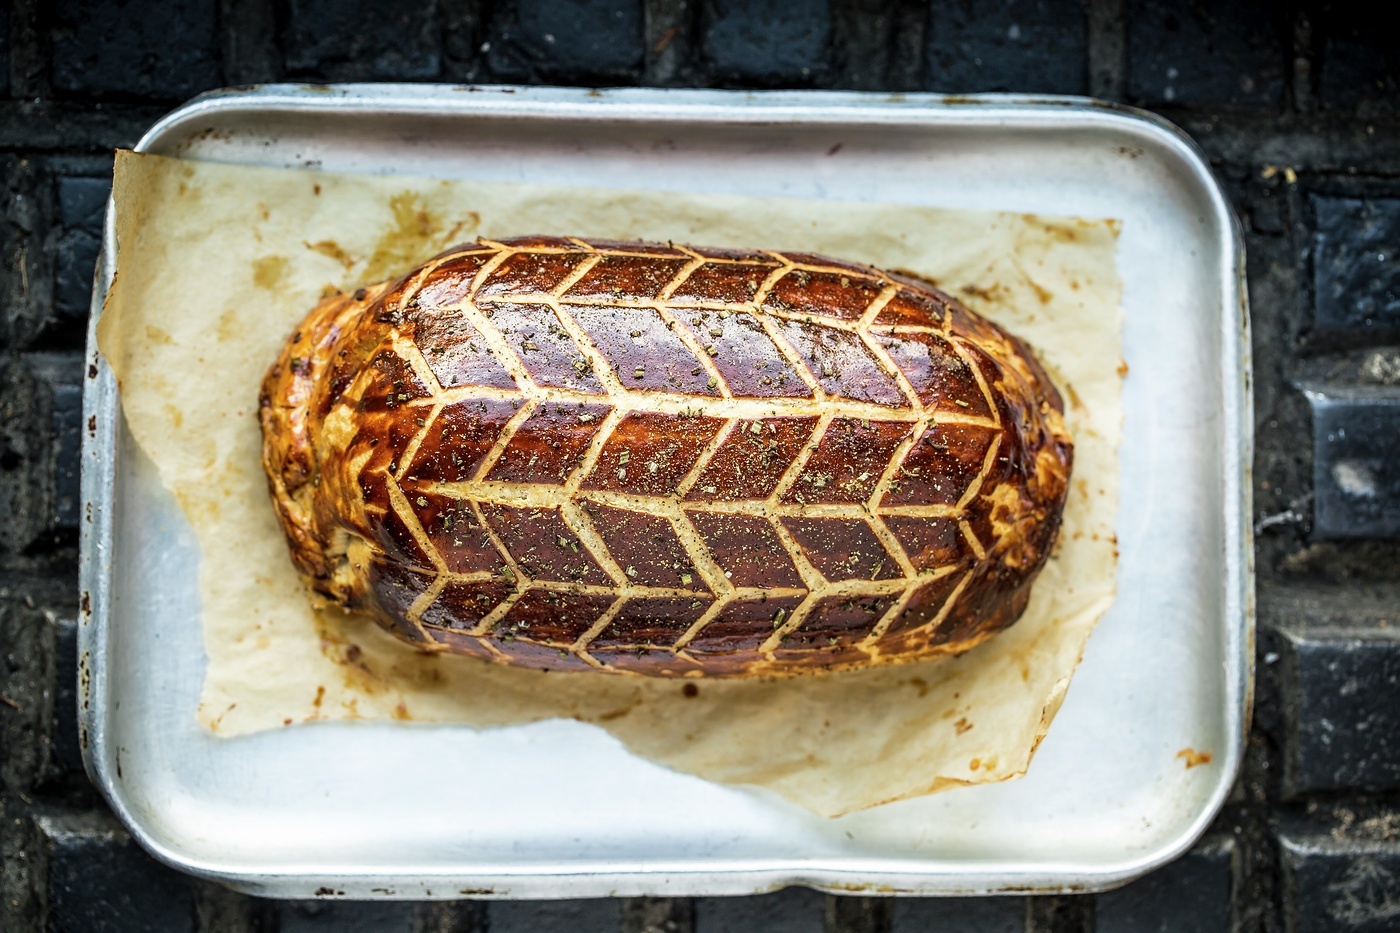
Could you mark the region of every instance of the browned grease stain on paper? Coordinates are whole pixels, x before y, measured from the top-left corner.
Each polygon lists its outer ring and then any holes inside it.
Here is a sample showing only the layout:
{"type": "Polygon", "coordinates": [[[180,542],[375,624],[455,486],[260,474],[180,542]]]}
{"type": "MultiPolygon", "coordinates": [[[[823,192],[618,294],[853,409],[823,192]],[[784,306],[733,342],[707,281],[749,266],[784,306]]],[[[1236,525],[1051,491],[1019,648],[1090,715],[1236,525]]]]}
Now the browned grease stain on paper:
{"type": "Polygon", "coordinates": [[[447,237],[442,235],[445,221],[441,214],[430,209],[420,194],[406,191],[390,197],[389,204],[393,219],[392,224],[379,239],[361,277],[363,282],[376,282],[400,273],[420,263],[425,255],[430,255],[445,246],[447,237]]]}
{"type": "Polygon", "coordinates": [[[315,612],[316,626],[323,655],[339,666],[345,680],[345,687],[351,691],[358,691],[371,696],[382,694],[391,687],[390,681],[368,663],[362,648],[352,640],[349,634],[330,617],[332,613],[326,610],[315,612]]]}
{"type": "Polygon", "coordinates": [[[476,232],[480,224],[480,215],[473,211],[468,212],[450,227],[441,212],[433,209],[420,193],[405,190],[389,198],[389,207],[393,218],[392,224],[379,239],[359,280],[366,283],[377,282],[397,275],[420,264],[424,257],[441,251],[458,238],[476,232]]]}
{"type": "Polygon", "coordinates": [[[254,283],[257,287],[271,291],[275,291],[283,285],[287,275],[289,263],[285,256],[271,255],[262,257],[254,261],[252,267],[254,283]]]}
{"type": "Polygon", "coordinates": [[[222,313],[218,319],[216,330],[219,340],[223,342],[231,342],[242,336],[244,330],[237,311],[233,309],[228,309],[222,313]]]}
{"type": "Polygon", "coordinates": [[[315,243],[305,242],[306,248],[312,251],[337,261],[348,271],[357,261],[343,248],[335,241],[327,239],[315,243]]]}

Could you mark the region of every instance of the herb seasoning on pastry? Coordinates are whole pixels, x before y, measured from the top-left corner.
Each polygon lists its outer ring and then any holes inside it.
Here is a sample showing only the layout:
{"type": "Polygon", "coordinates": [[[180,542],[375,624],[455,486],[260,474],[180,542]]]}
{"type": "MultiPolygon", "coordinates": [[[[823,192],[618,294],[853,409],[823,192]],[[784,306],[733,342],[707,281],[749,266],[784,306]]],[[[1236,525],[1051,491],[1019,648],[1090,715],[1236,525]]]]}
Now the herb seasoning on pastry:
{"type": "Polygon", "coordinates": [[[264,467],[293,559],[311,588],[333,602],[364,612],[413,645],[531,668],[713,677],[780,675],[871,666],[962,652],[1016,621],[1058,534],[1073,455],[1061,398],[1028,346],[919,279],[815,255],[531,236],[457,246],[401,278],[328,299],[313,309],[265,377],[261,401],[264,467]]]}

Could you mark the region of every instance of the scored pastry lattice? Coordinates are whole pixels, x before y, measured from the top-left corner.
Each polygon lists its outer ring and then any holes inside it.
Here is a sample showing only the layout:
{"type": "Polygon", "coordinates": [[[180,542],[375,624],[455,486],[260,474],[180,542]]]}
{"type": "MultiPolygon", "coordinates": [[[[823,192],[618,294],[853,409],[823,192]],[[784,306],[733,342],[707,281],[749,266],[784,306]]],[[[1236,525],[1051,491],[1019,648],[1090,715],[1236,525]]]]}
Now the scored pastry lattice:
{"type": "MultiPolygon", "coordinates": [[[[592,625],[571,643],[545,643],[596,667],[606,667],[588,648],[632,599],[647,598],[714,600],[672,644],[609,645],[610,650],[662,651],[690,660],[685,648],[735,600],[788,597],[802,600],[790,611],[778,611],[760,653],[769,659],[826,597],[893,600],[856,647],[877,657],[879,640],[921,586],[959,572],[940,610],[922,627],[936,629],[959,597],[976,565],[963,562],[918,570],[886,520],[897,516],[950,520],[973,557],[981,561],[992,543],[980,541],[964,509],[976,497],[998,454],[1002,421],[988,385],[947,313],[927,324],[874,323],[888,303],[909,286],[875,270],[765,251],[734,259],[677,246],[659,250],[604,246],[570,238],[556,246],[519,245],[483,240],[430,262],[400,289],[418,314],[463,315],[514,381],[514,388],[469,385],[443,388],[423,350],[396,327],[388,344],[430,394],[404,403],[421,414],[418,427],[387,479],[390,505],[435,569],[434,581],[409,607],[407,618],[430,646],[439,627],[422,618],[447,585],[499,579],[498,571],[454,572],[425,531],[409,498],[424,492],[465,502],[503,560],[512,591],[464,634],[490,635],[518,600],[539,590],[603,596],[609,601],[592,625]],[[642,414],[695,416],[723,421],[678,483],[662,492],[640,493],[591,482],[612,434],[628,417],[642,414]],[[704,392],[640,387],[646,365],[626,370],[600,350],[578,318],[590,309],[636,308],[652,310],[695,357],[695,387],[703,378],[704,392]],[[487,479],[523,425],[544,405],[611,406],[596,416],[598,425],[578,463],[560,484],[487,479]],[[954,502],[940,504],[885,503],[906,455],[927,431],[940,423],[989,428],[992,436],[979,468],[954,502]],[[736,432],[776,433],[771,419],[810,419],[811,431],[764,500],[691,496],[711,462],[736,432]],[[469,480],[453,482],[418,482],[409,489],[416,454],[446,407],[469,400],[519,404],[469,480]],[[857,502],[808,502],[799,481],[823,437],[835,422],[907,426],[877,476],[873,469],[847,482],[872,489],[857,502]],[[487,517],[490,507],[556,510],[568,530],[593,559],[612,582],[604,584],[534,578],[487,517]],[[735,586],[710,552],[694,520],[707,512],[765,519],[796,569],[800,587],[735,586]],[[735,396],[718,360],[718,351],[702,326],[701,314],[738,315],[758,324],[802,384],[798,395],[735,396]],[[668,522],[694,570],[677,587],[645,585],[610,550],[589,511],[594,505],[658,516],[668,522]],[[601,383],[601,393],[537,383],[523,357],[538,346],[506,339],[509,331],[492,322],[498,308],[547,306],[558,329],[576,348],[575,370],[601,383]],[[927,405],[878,337],[923,333],[937,335],[971,372],[981,399],[934,398],[927,405]],[[836,572],[830,580],[809,558],[791,529],[803,519],[863,523],[895,563],[858,578],[836,572]],[[801,349],[784,324],[819,325],[858,343],[902,397],[863,401],[826,390],[843,376],[801,349]],[[680,266],[651,298],[625,294],[571,294],[570,289],[609,257],[672,258],[680,266]],[[848,320],[767,300],[785,276],[805,276],[866,285],[873,295],[862,312],[848,320]],[[486,294],[481,288],[505,262],[521,254],[586,254],[549,287],[528,293],[486,294]],[[743,300],[717,301],[676,294],[698,270],[719,270],[729,264],[755,273],[743,300]],[[444,264],[469,256],[489,255],[460,300],[427,306],[420,290],[444,264]]],[[[607,466],[621,476],[650,466],[625,455],[607,466]]]]}

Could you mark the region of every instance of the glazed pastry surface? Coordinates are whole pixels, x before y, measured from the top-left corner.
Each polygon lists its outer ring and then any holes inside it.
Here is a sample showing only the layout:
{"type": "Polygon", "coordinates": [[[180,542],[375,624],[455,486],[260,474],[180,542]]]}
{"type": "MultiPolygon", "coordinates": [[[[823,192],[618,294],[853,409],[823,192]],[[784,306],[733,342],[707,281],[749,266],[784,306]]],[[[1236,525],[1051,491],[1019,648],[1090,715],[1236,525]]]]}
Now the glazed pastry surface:
{"type": "Polygon", "coordinates": [[[815,255],[532,236],[457,246],[400,279],[327,299],[313,309],[265,377],[260,410],[269,487],[295,563],[312,588],[333,602],[370,613],[391,632],[416,645],[535,668],[609,671],[661,676],[761,676],[870,666],[964,651],[1017,620],[1058,533],[1073,456],[1060,395],[1026,345],[920,279],[815,255]]]}

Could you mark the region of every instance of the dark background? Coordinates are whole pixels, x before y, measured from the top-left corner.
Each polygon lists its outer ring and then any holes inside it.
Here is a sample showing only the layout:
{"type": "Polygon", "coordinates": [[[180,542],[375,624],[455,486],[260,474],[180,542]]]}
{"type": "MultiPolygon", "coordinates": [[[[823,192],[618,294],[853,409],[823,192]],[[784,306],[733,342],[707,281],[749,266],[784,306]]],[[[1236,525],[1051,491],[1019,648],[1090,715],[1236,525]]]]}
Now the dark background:
{"type": "Polygon", "coordinates": [[[1121,0],[932,3],[915,0],[575,0],[412,0],[391,6],[360,0],[8,0],[0,8],[0,683],[0,931],[419,931],[870,931],[1241,931],[1400,930],[1400,286],[1400,40],[1359,7],[1324,2],[1200,4],[1121,0]],[[1206,152],[1242,219],[1248,248],[1258,436],[1254,478],[1259,614],[1257,710],[1242,778],[1203,841],[1180,861],[1118,891],[1099,895],[941,900],[828,897],[804,889],[733,899],[424,904],[260,901],[181,876],[147,858],[108,813],[82,772],[75,731],[79,418],[84,329],[114,146],[130,146],[161,113],[208,87],[279,80],[324,82],[369,80],[1092,94],[1153,109],[1185,128],[1206,152]]]}

